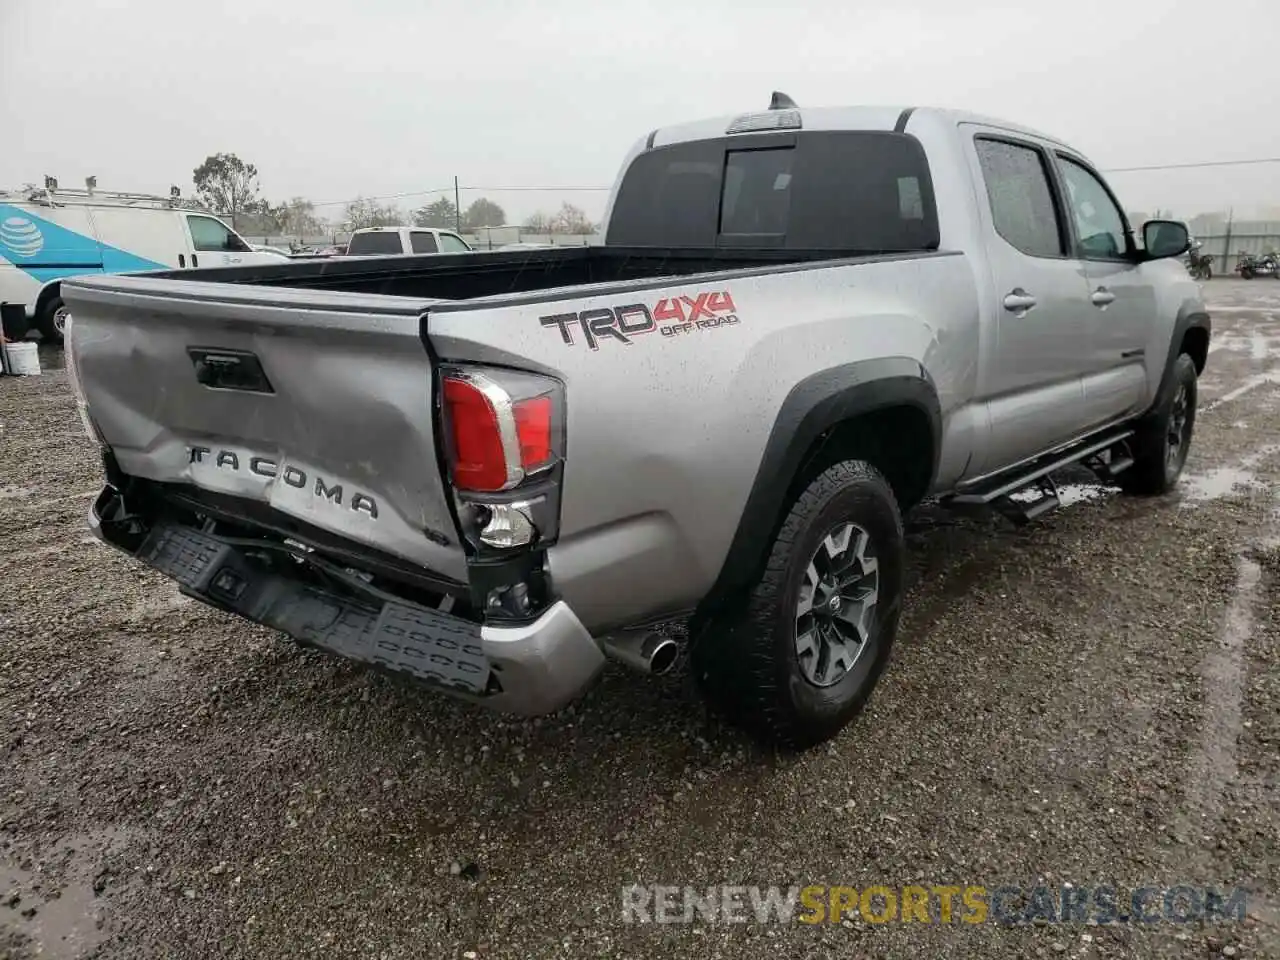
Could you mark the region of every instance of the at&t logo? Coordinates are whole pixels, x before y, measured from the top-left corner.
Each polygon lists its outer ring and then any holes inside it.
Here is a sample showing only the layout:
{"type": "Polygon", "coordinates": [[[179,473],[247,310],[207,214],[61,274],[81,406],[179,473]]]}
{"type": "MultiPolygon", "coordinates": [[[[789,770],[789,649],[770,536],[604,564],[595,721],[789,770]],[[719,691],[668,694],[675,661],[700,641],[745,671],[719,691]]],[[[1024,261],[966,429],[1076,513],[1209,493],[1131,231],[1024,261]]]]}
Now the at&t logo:
{"type": "Polygon", "coordinates": [[[12,216],[0,222],[0,245],[4,250],[24,259],[33,257],[40,252],[44,244],[44,237],[37,225],[30,219],[18,216],[12,216]]]}

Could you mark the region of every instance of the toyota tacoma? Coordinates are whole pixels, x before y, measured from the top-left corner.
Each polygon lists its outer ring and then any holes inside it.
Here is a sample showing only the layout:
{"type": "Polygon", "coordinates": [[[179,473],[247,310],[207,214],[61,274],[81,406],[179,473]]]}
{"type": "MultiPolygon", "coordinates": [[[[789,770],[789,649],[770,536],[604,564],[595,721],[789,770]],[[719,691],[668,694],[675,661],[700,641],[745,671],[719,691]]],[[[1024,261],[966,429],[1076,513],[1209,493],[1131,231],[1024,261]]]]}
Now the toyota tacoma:
{"type": "Polygon", "coordinates": [[[935,108],[803,108],[777,93],[768,109],[653,130],[630,149],[611,194],[598,247],[350,259],[68,279],[62,293],[72,317],[66,360],[86,432],[101,449],[106,482],[89,519],[98,537],[174,579],[186,594],[334,653],[406,675],[489,707],[529,715],[561,709],[589,687],[610,656],[651,673],[670,668],[677,650],[662,622],[686,618],[691,673],[717,709],[766,740],[800,748],[831,738],[862,708],[886,666],[899,621],[904,581],[903,513],[928,496],[958,508],[988,505],[1023,523],[1058,505],[1053,472],[1080,463],[1133,494],[1160,495],[1175,485],[1188,452],[1211,327],[1201,295],[1178,260],[1189,247],[1184,224],[1152,220],[1134,229],[1105,179],[1079,150],[1031,128],[935,108]]]}

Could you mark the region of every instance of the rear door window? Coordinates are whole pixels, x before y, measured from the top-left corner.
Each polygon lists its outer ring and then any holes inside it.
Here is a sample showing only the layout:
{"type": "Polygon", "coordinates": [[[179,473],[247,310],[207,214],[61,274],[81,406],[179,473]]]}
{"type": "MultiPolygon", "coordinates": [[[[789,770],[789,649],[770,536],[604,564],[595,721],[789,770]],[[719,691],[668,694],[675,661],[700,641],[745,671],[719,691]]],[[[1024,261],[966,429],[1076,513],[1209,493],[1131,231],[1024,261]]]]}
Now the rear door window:
{"type": "Polygon", "coordinates": [[[433,254],[439,252],[439,247],[435,237],[432,233],[420,231],[411,232],[411,249],[414,254],[433,254]]]}
{"type": "Polygon", "coordinates": [[[1055,258],[1064,256],[1066,250],[1063,232],[1044,155],[1037,147],[983,137],[974,140],[987,192],[995,231],[1018,251],[1032,257],[1055,258]]]}
{"type": "Polygon", "coordinates": [[[352,236],[348,247],[347,256],[399,254],[404,253],[399,231],[375,231],[367,233],[359,233],[352,236]]]}

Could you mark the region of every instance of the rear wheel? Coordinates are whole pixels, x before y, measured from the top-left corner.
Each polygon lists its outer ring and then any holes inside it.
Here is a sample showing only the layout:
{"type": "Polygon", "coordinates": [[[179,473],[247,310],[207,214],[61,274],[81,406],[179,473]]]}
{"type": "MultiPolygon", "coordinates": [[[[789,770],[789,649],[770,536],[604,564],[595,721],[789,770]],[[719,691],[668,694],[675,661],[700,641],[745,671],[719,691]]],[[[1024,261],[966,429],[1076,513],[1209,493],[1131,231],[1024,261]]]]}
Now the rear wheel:
{"type": "Polygon", "coordinates": [[[1117,481],[1126,492],[1141,495],[1160,495],[1168,492],[1176,485],[1185,463],[1193,433],[1196,415],[1198,382],[1194,362],[1188,354],[1181,354],[1175,362],[1173,386],[1169,396],[1159,409],[1139,426],[1133,441],[1134,464],[1118,475],[1117,481]]]}
{"type": "Polygon", "coordinates": [[[834,737],[865,705],[887,663],[897,627],[901,600],[904,541],[898,508],[891,487],[873,467],[857,460],[833,465],[811,483],[796,500],[773,543],[763,575],[741,605],[709,623],[693,646],[694,673],[710,700],[732,720],[762,740],[794,748],[809,747],[834,737]]]}
{"type": "Polygon", "coordinates": [[[56,296],[49,299],[41,309],[37,318],[37,328],[40,332],[44,342],[56,345],[62,345],[68,311],[60,296],[56,296]]]}

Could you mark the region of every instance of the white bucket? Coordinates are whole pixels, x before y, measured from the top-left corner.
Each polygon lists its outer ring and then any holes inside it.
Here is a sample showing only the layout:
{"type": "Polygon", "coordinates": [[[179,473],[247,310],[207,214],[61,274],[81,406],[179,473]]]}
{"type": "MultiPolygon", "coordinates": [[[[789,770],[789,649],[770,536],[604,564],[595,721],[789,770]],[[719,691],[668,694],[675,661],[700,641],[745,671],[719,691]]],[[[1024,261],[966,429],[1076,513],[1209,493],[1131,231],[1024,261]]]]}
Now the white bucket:
{"type": "Polygon", "coordinates": [[[6,371],[12,375],[40,375],[41,371],[37,344],[33,342],[6,342],[3,347],[6,371]]]}

